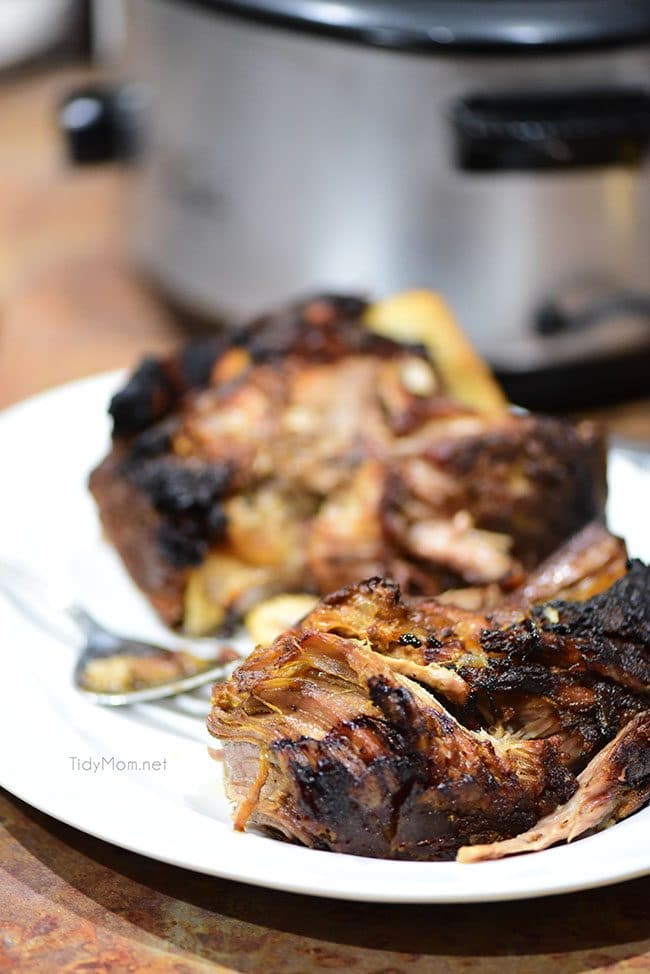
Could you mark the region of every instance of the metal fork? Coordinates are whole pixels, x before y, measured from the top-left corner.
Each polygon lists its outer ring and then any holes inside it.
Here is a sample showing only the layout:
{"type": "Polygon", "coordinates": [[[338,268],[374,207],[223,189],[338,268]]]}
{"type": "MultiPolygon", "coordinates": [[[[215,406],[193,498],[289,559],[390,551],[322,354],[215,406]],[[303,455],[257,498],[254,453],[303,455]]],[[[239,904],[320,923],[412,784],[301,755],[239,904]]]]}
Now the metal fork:
{"type": "Polygon", "coordinates": [[[70,641],[55,624],[66,618],[72,621],[85,642],[73,670],[73,684],[88,700],[98,705],[118,707],[172,697],[211,683],[226,680],[242,659],[224,661],[215,657],[214,665],[188,676],[127,691],[99,692],[87,688],[84,684],[84,676],[89,663],[119,656],[158,657],[174,652],[168,648],[123,636],[109,630],[96,621],[70,594],[60,580],[52,582],[37,578],[21,566],[0,560],[0,589],[25,616],[60,639],[70,641]]]}

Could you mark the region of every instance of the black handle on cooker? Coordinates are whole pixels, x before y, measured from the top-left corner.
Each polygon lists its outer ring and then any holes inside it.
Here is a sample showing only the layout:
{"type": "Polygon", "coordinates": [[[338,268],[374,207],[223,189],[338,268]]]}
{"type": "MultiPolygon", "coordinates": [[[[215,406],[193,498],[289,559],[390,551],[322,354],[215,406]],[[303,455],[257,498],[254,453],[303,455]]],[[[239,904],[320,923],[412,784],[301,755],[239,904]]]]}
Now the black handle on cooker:
{"type": "Polygon", "coordinates": [[[594,166],[639,164],[650,147],[650,92],[642,89],[622,88],[567,92],[532,92],[517,94],[493,93],[462,98],[451,108],[451,120],[455,136],[457,164],[461,169],[471,171],[536,170],[594,166]]]}
{"type": "Polygon", "coordinates": [[[139,152],[141,135],[141,111],[146,97],[142,86],[133,84],[117,86],[96,84],[74,90],[60,104],[58,114],[59,124],[64,137],[68,158],[76,164],[89,165],[120,161],[129,161],[139,152]]]}

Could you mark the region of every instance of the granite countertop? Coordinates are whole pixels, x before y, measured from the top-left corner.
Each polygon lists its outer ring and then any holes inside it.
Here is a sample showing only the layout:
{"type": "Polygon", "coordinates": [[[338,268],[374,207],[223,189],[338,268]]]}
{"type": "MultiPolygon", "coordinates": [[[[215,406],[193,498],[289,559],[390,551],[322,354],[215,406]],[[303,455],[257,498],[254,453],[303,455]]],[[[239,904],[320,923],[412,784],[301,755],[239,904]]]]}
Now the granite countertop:
{"type": "MultiPolygon", "coordinates": [[[[425,972],[500,974],[523,972],[650,971],[650,877],[596,891],[534,901],[474,906],[391,906],[340,903],[263,890],[195,874],[124,851],[54,821],[5,792],[0,792],[0,971],[34,974],[166,971],[187,974],[210,971],[269,972],[353,971],[357,974],[401,974],[425,972]]],[[[85,75],[80,71],[62,71],[5,82],[0,88],[3,148],[0,163],[0,405],[7,405],[43,388],[96,371],[134,363],[144,351],[162,351],[183,336],[178,324],[127,262],[120,216],[127,174],[111,167],[72,171],[62,159],[54,126],[54,107],[63,93],[85,75]]],[[[650,405],[646,402],[607,411],[602,417],[620,436],[650,443],[650,405]]]]}

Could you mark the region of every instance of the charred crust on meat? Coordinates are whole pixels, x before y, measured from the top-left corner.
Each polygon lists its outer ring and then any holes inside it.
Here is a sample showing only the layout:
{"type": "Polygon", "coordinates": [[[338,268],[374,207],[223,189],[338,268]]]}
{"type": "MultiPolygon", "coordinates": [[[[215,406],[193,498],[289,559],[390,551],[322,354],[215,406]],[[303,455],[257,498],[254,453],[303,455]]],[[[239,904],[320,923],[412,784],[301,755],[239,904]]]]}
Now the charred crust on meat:
{"type": "Polygon", "coordinates": [[[139,465],[135,468],[127,468],[126,473],[130,480],[147,494],[156,509],[164,513],[208,512],[216,500],[225,494],[230,478],[230,472],[227,466],[209,465],[189,465],[166,457],[152,462],[139,465]]]}
{"type": "Polygon", "coordinates": [[[298,812],[307,817],[316,836],[315,847],[331,849],[334,845],[344,851],[375,856],[390,853],[404,803],[416,788],[421,793],[426,785],[426,764],[421,755],[411,749],[401,730],[373,718],[362,718],[333,729],[321,742],[303,738],[293,741],[281,741],[273,748],[282,756],[293,781],[298,812]],[[354,774],[346,764],[345,755],[355,740],[355,731],[361,729],[374,738],[380,747],[379,755],[367,760],[363,769],[354,774]]]}
{"type": "Polygon", "coordinates": [[[172,430],[169,424],[160,422],[142,431],[129,443],[129,454],[122,467],[123,471],[133,470],[138,464],[170,452],[172,444],[172,430]]]}
{"type": "Polygon", "coordinates": [[[570,667],[586,670],[607,678],[614,678],[629,689],[646,692],[650,682],[650,654],[647,643],[650,626],[650,569],[638,561],[633,561],[627,574],[604,592],[584,602],[552,601],[546,605],[534,608],[529,618],[505,630],[485,631],[480,640],[487,652],[506,655],[511,662],[538,661],[566,669],[570,667]]]}
{"type": "Polygon", "coordinates": [[[189,390],[207,386],[214,363],[229,343],[224,335],[188,342],[177,354],[164,359],[146,357],[130,377],[124,387],[113,396],[109,408],[109,413],[113,420],[113,435],[114,439],[129,438],[167,416],[189,390]]]}
{"type": "Polygon", "coordinates": [[[182,518],[174,521],[170,519],[162,522],[157,533],[157,541],[162,554],[173,567],[179,569],[199,565],[207,553],[208,545],[191,519],[182,518]]]}
{"type": "Polygon", "coordinates": [[[368,302],[358,296],[323,294],[292,305],[285,309],[256,318],[249,324],[225,333],[189,342],[178,353],[162,359],[146,357],[130,377],[124,387],[113,396],[109,409],[113,422],[113,437],[128,438],[168,415],[187,392],[204,388],[209,384],[215,362],[230,347],[245,348],[254,364],[275,361],[293,355],[308,361],[330,362],[351,354],[365,354],[389,358],[402,355],[407,351],[428,359],[427,351],[420,345],[399,343],[371,332],[363,325],[362,316],[368,302]]]}
{"type": "Polygon", "coordinates": [[[401,645],[407,646],[412,646],[418,648],[422,646],[422,641],[414,633],[410,632],[406,632],[399,636],[398,643],[401,645]]]}
{"type": "Polygon", "coordinates": [[[132,435],[141,431],[167,414],[174,401],[174,385],[162,361],[147,356],[129,379],[124,387],[113,396],[109,408],[109,413],[113,420],[113,437],[120,437],[132,435]]]}
{"type": "Polygon", "coordinates": [[[650,569],[638,559],[628,560],[628,572],[608,590],[583,603],[575,602],[552,601],[548,606],[534,609],[533,615],[537,624],[545,631],[567,635],[577,634],[587,631],[596,636],[608,635],[621,639],[642,640],[650,627],[650,569]],[[557,613],[558,621],[554,622],[547,612],[549,608],[557,613]]]}
{"type": "Polygon", "coordinates": [[[270,362],[291,355],[313,362],[330,362],[352,354],[366,354],[389,358],[403,355],[407,348],[411,353],[427,358],[427,353],[421,345],[399,343],[369,331],[363,324],[362,317],[368,303],[360,297],[325,294],[308,299],[271,314],[261,316],[235,334],[234,343],[246,349],[255,364],[270,362]]]}
{"type": "Polygon", "coordinates": [[[405,727],[409,737],[414,733],[414,729],[410,721],[415,715],[412,698],[403,687],[393,687],[375,676],[368,681],[368,687],[372,701],[382,712],[394,726],[399,727],[402,733],[405,727]]]}
{"type": "MultiPolygon", "coordinates": [[[[492,837],[500,834],[506,816],[510,827],[519,831],[531,826],[540,812],[569,797],[575,789],[575,780],[558,764],[556,750],[550,742],[541,742],[540,761],[547,766],[542,795],[526,794],[512,773],[488,766],[475,768],[474,774],[460,773],[451,778],[441,777],[419,735],[426,736],[426,729],[414,700],[406,689],[377,678],[369,682],[370,695],[382,713],[383,719],[362,717],[333,728],[320,742],[307,737],[277,742],[271,749],[292,783],[294,806],[312,846],[357,854],[395,858],[450,859],[460,841],[470,841],[473,836],[492,837]],[[371,736],[380,750],[371,756],[364,755],[363,735],[354,734],[360,729],[371,736]],[[363,760],[355,772],[351,771],[350,754],[363,760]]],[[[435,732],[438,740],[454,735],[454,720],[437,716],[435,732]]],[[[496,758],[487,748],[488,761],[496,758]]]]}
{"type": "Polygon", "coordinates": [[[639,789],[647,787],[650,783],[650,748],[647,742],[645,744],[634,741],[628,746],[621,749],[622,753],[617,755],[618,762],[624,770],[625,781],[632,788],[639,789]]]}
{"type": "Polygon", "coordinates": [[[229,347],[230,342],[226,335],[222,333],[208,338],[191,341],[181,350],[179,361],[180,373],[179,391],[204,388],[209,384],[214,364],[219,357],[229,347]]]}
{"type": "Polygon", "coordinates": [[[201,466],[184,464],[169,456],[133,460],[131,455],[122,467],[127,479],[145,494],[162,519],[158,532],[158,542],[162,552],[172,565],[178,569],[200,564],[212,544],[223,537],[227,524],[225,512],[219,502],[229,488],[230,472],[226,466],[206,465],[201,466]]]}

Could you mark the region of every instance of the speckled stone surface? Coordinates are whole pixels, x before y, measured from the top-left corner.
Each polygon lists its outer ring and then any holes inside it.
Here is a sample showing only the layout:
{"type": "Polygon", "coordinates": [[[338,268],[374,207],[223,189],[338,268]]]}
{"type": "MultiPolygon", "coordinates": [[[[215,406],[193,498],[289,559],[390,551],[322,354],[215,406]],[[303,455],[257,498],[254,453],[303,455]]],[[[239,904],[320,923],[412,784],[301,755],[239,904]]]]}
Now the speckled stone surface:
{"type": "MultiPolygon", "coordinates": [[[[349,971],[353,974],[463,974],[580,974],[584,972],[650,972],[650,878],[588,893],[510,904],[398,907],[341,903],[267,891],[197,875],[128,853],[55,822],[0,791],[0,974],[138,974],[142,972],[276,974],[349,971]]],[[[81,80],[78,71],[0,83],[2,146],[0,161],[0,404],[4,405],[44,387],[94,371],[136,361],[142,351],[167,347],[180,332],[151,292],[126,263],[118,211],[123,189],[123,174],[103,167],[77,174],[62,163],[54,129],[54,107],[69,86],[81,80]]],[[[621,434],[650,441],[650,408],[644,403],[608,413],[608,423],[621,434]]]]}
{"type": "Polygon", "coordinates": [[[650,971],[650,877],[592,892],[540,900],[467,906],[391,906],[339,902],[268,891],[194,874],[120,850],[52,820],[4,793],[0,795],[0,971],[30,974],[138,974],[151,971],[197,974],[209,971],[233,971],[253,974],[301,974],[305,972],[352,972],[356,974],[421,974],[425,972],[494,974],[650,971]]]}

